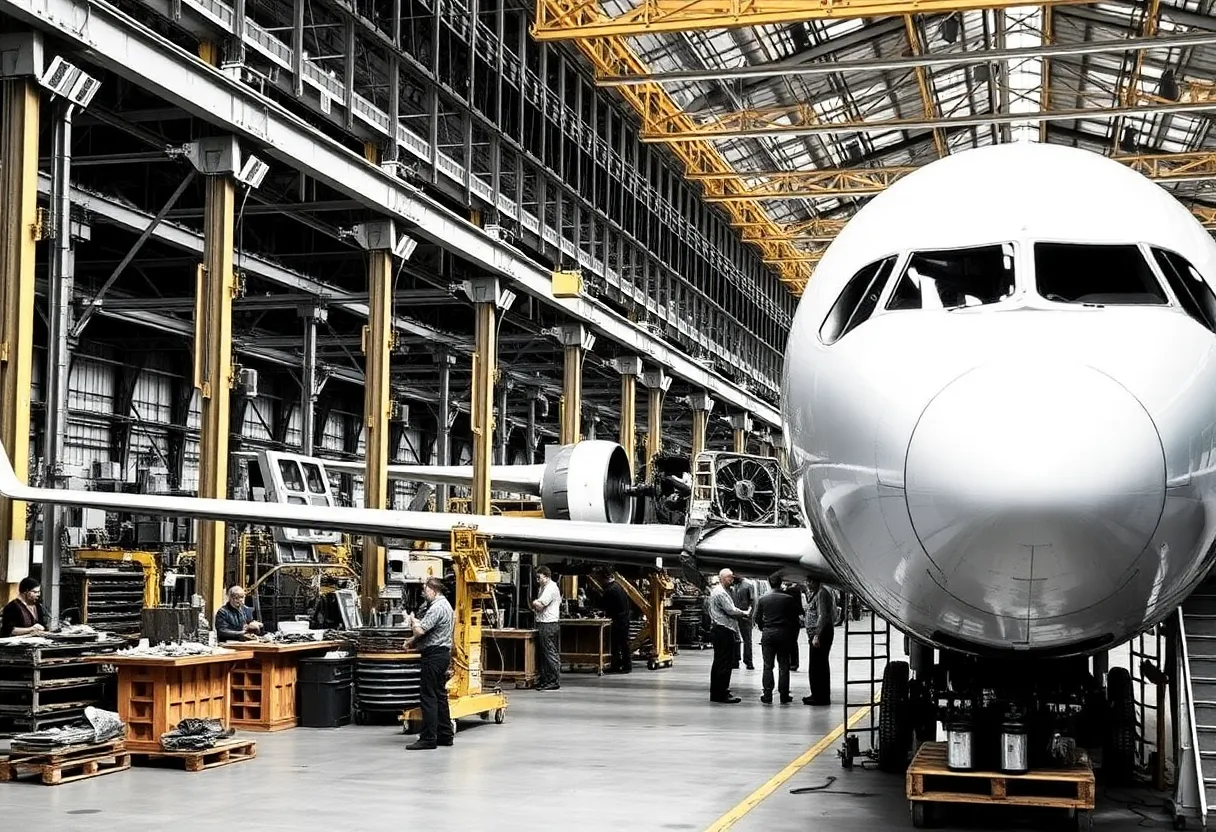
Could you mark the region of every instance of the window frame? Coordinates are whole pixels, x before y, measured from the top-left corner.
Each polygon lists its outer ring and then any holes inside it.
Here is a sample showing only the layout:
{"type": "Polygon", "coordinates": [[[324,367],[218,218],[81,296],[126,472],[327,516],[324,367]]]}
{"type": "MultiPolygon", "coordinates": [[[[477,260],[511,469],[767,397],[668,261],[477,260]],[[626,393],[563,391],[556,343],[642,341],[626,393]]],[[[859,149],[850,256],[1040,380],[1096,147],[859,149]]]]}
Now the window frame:
{"type": "Polygon", "coordinates": [[[1024,257],[1025,246],[1021,240],[1001,239],[981,243],[956,246],[906,249],[899,256],[896,269],[890,277],[882,295],[879,300],[879,311],[875,314],[898,314],[924,312],[923,307],[918,309],[889,309],[888,305],[913,256],[923,252],[949,252],[1008,245],[1013,248],[1013,290],[1008,298],[995,302],[971,307],[962,306],[941,310],[949,312],[982,309],[1001,308],[1022,298],[1026,291],[1026,285],[1022,277],[1026,272],[1024,257]]]}
{"type": "Polygon", "coordinates": [[[891,277],[895,272],[903,256],[901,253],[891,253],[869,261],[854,271],[837,293],[827,312],[821,320],[816,333],[821,344],[829,347],[837,343],[852,331],[882,311],[882,299],[886,292],[891,277]],[[877,268],[864,291],[860,296],[842,325],[839,332],[831,339],[825,337],[824,331],[850,287],[868,270],[877,268]],[[866,316],[859,321],[853,322],[869,290],[882,280],[874,306],[866,316]],[[883,276],[884,268],[888,272],[883,276]]]}
{"type": "MultiPolygon", "coordinates": [[[[1171,248],[1149,243],[1142,243],[1149,264],[1158,273],[1163,285],[1173,298],[1171,305],[1175,307],[1183,314],[1216,335],[1216,291],[1209,282],[1207,278],[1186,256],[1171,248]],[[1179,258],[1200,280],[1212,301],[1213,312],[1210,316],[1210,320],[1199,320],[1191,311],[1175,289],[1158,258],[1158,252],[1179,258]]],[[[1182,280],[1189,279],[1190,275],[1185,275],[1182,280]]],[[[1191,300],[1198,302],[1192,295],[1191,300]]],[[[1201,310],[1204,304],[1199,303],[1201,310]]]]}
{"type": "Polygon", "coordinates": [[[1030,281],[1027,285],[1027,292],[1038,302],[1055,306],[1075,309],[1098,308],[1179,308],[1179,304],[1168,282],[1156,263],[1149,244],[1139,240],[1133,243],[1125,242],[1082,242],[1072,238],[1050,238],[1042,237],[1027,241],[1027,265],[1030,281]],[[1164,303],[1144,304],[1097,304],[1090,302],[1050,300],[1039,290],[1037,264],[1035,253],[1035,247],[1040,244],[1078,246],[1134,246],[1139,252],[1150,272],[1158,282],[1158,286],[1165,296],[1164,303]]]}

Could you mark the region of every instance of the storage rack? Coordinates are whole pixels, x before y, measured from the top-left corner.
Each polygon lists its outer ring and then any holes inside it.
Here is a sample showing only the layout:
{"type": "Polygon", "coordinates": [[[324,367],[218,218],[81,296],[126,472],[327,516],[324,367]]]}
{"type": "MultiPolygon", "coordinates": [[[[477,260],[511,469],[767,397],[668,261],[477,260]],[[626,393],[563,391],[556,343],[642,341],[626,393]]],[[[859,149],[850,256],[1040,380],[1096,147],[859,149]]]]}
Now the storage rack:
{"type": "Polygon", "coordinates": [[[37,647],[20,645],[0,647],[0,735],[8,735],[66,725],[83,717],[85,706],[107,704],[112,695],[113,673],[97,663],[81,658],[87,654],[111,652],[124,644],[121,640],[102,643],[96,641],[37,647]]]}
{"type": "Polygon", "coordinates": [[[141,617],[145,596],[145,573],[141,568],[65,567],[62,573],[63,610],[77,609],[79,618],[73,617],[73,623],[87,624],[97,630],[124,636],[138,636],[142,625],[141,617]]]}

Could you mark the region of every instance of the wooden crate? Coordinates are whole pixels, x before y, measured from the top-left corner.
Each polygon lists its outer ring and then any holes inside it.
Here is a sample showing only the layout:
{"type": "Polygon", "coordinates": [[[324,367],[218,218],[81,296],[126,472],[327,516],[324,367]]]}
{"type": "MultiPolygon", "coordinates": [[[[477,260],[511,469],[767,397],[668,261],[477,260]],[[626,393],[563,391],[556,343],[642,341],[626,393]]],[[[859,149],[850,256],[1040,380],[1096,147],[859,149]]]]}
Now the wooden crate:
{"type": "Polygon", "coordinates": [[[155,752],[161,749],[160,738],[185,718],[218,719],[226,729],[230,724],[230,685],[232,665],[246,654],[232,653],[169,659],[131,656],[107,657],[106,661],[118,666],[118,710],[121,718],[128,726],[127,748],[134,752],[155,752]]]}
{"type": "Polygon", "coordinates": [[[237,664],[233,667],[231,713],[232,726],[242,730],[263,731],[276,731],[293,728],[298,725],[298,709],[297,688],[299,659],[310,654],[318,654],[343,645],[337,641],[318,641],[287,644],[234,642],[225,646],[250,654],[248,659],[237,664]]]}
{"type": "Polygon", "coordinates": [[[986,771],[954,771],[948,768],[946,743],[934,742],[921,745],[906,773],[906,797],[911,803],[914,825],[922,825],[927,804],[976,804],[1054,808],[1076,811],[1079,821],[1088,821],[1095,804],[1095,780],[1092,768],[1087,762],[1068,768],[1039,769],[1020,775],[986,771]]]}
{"type": "Polygon", "coordinates": [[[536,655],[535,629],[499,629],[487,628],[482,630],[482,660],[483,682],[491,685],[507,683],[519,688],[533,687],[538,677],[536,655]]]}
{"type": "Polygon", "coordinates": [[[38,773],[44,785],[58,785],[130,769],[131,755],[126,753],[124,740],[115,740],[110,742],[93,745],[83,745],[69,746],[49,752],[42,751],[34,752],[16,750],[7,757],[0,758],[0,782],[14,781],[23,774],[38,773]]]}
{"type": "Polygon", "coordinates": [[[133,753],[134,761],[145,763],[149,761],[166,759],[183,762],[187,772],[198,772],[250,760],[256,758],[256,742],[237,739],[228,739],[217,743],[213,748],[196,751],[142,751],[133,753]]]}

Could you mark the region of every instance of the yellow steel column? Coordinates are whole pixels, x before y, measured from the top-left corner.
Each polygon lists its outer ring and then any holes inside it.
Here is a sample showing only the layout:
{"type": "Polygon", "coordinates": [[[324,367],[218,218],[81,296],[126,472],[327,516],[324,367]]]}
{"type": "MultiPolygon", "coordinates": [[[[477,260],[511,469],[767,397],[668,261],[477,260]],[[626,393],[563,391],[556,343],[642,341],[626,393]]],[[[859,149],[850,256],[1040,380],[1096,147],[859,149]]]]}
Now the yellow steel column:
{"type": "Polygon", "coordinates": [[[584,353],[594,342],[594,336],[588,333],[583,326],[578,324],[561,327],[561,339],[564,349],[563,391],[559,442],[563,445],[578,443],[582,437],[581,423],[582,401],[582,369],[584,353]]]}
{"type": "MultiPolygon", "coordinates": [[[[39,114],[40,100],[37,84],[30,78],[3,80],[3,98],[0,122],[0,439],[18,477],[23,483],[28,478],[35,283],[35,242],[40,236],[37,209],[39,114]]],[[[0,579],[0,600],[6,602],[16,595],[16,583],[29,568],[29,546],[26,536],[26,504],[0,499],[0,579]]]]}
{"type": "MultiPolygon", "coordinates": [[[[366,433],[366,466],[364,484],[364,501],[367,508],[385,509],[389,507],[387,467],[389,463],[389,422],[391,406],[390,377],[390,359],[392,343],[392,255],[389,249],[369,250],[369,322],[364,330],[363,347],[365,358],[365,394],[364,409],[366,433]]],[[[385,550],[371,537],[364,537],[362,552],[361,604],[366,619],[370,621],[384,586],[385,576],[385,550]]]]}
{"type": "Polygon", "coordinates": [[[752,421],[750,415],[746,413],[742,413],[731,417],[731,421],[733,430],[733,451],[738,454],[747,454],[748,435],[752,429],[752,421]]]}
{"type": "Polygon", "coordinates": [[[664,394],[671,384],[671,378],[661,370],[648,371],[643,374],[643,384],[648,390],[648,420],[646,450],[646,477],[649,481],[653,475],[652,467],[654,458],[662,453],[662,404],[664,394]]]}
{"type": "Polygon", "coordinates": [[[636,476],[636,387],[638,378],[642,371],[642,360],[635,356],[617,357],[612,364],[621,376],[619,442],[626,452],[629,462],[631,478],[636,476]]]}
{"type": "MultiPolygon", "coordinates": [[[[202,393],[200,449],[199,497],[227,499],[228,452],[230,425],[230,391],[233,380],[232,347],[232,302],[237,289],[233,270],[235,183],[231,175],[219,173],[206,177],[204,261],[198,275],[195,301],[194,384],[202,393]]],[[[226,548],[226,527],[222,521],[200,521],[195,571],[196,591],[202,597],[208,617],[213,616],[223,603],[226,548]]]]}
{"type": "Polygon", "coordinates": [[[494,278],[480,278],[464,282],[465,292],[474,303],[475,325],[471,399],[471,417],[473,444],[472,514],[485,514],[490,513],[490,469],[494,430],[493,418],[494,389],[497,373],[497,306],[509,307],[513,295],[509,291],[500,293],[498,280],[494,278]]]}
{"type": "Polygon", "coordinates": [[[708,423],[714,402],[707,392],[697,392],[688,397],[688,402],[692,412],[692,429],[691,452],[690,456],[693,460],[706,449],[708,423]]]}

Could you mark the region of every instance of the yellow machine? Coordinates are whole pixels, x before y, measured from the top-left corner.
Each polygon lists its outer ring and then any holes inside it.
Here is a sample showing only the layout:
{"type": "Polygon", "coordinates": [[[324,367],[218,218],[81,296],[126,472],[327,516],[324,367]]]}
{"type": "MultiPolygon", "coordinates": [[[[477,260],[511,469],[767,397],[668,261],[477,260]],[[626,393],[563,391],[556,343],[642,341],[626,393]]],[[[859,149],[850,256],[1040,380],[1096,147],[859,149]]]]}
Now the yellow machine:
{"type": "MultiPolygon", "coordinates": [[[[615,572],[616,579],[632,602],[641,610],[646,620],[646,626],[633,640],[630,645],[631,652],[637,650],[647,642],[651,643],[651,655],[647,661],[647,667],[652,670],[672,666],[674,661],[669,645],[672,640],[668,632],[665,612],[666,602],[675,589],[675,582],[663,570],[651,569],[646,572],[646,579],[649,585],[649,598],[630,581],[615,572]]],[[[599,590],[604,589],[592,575],[588,578],[599,590]]]]}
{"type": "MultiPolygon", "coordinates": [[[[494,585],[500,581],[499,570],[492,568],[487,542],[489,536],[477,532],[475,526],[457,526],[451,531],[450,552],[456,576],[452,668],[447,687],[450,715],[453,721],[476,714],[487,721],[492,714],[495,722],[501,724],[505,719],[507,698],[501,691],[483,692],[481,659],[483,602],[493,597],[494,585]]],[[[404,722],[418,724],[421,720],[421,708],[412,708],[403,712],[400,718],[404,722]]]]}
{"type": "Polygon", "coordinates": [[[74,559],[83,565],[100,562],[111,563],[118,562],[139,564],[144,574],[144,594],[143,607],[148,608],[158,607],[160,601],[160,570],[157,553],[146,551],[132,551],[117,549],[74,549],[71,553],[74,559]]]}

